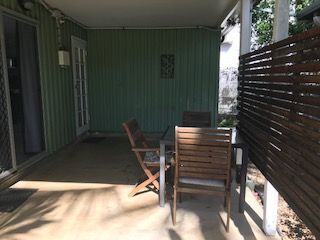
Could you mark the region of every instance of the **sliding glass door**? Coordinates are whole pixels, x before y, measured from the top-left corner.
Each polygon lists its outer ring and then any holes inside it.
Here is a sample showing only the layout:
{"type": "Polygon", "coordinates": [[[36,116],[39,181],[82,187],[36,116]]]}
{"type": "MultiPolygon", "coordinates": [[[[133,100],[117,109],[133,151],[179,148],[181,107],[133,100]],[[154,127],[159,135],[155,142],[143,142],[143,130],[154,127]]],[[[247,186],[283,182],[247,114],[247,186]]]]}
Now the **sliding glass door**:
{"type": "MultiPolygon", "coordinates": [[[[8,81],[8,77],[6,63],[5,48],[4,43],[3,34],[1,34],[0,49],[0,179],[6,175],[11,171],[15,169],[16,165],[15,163],[13,135],[12,128],[12,122],[10,118],[10,112],[11,108],[10,105],[10,101],[8,81]]],[[[2,26],[2,19],[0,15],[0,19],[1,33],[3,29],[2,26]]]]}
{"type": "MultiPolygon", "coordinates": [[[[3,84],[6,90],[6,98],[2,101],[6,107],[6,117],[8,124],[8,130],[11,137],[10,147],[13,154],[11,154],[11,163],[13,169],[27,162],[37,155],[45,150],[42,105],[38,56],[37,41],[37,33],[36,26],[10,16],[1,16],[2,56],[2,64],[4,80],[3,84]]],[[[9,161],[3,154],[0,161],[9,161]]]]}

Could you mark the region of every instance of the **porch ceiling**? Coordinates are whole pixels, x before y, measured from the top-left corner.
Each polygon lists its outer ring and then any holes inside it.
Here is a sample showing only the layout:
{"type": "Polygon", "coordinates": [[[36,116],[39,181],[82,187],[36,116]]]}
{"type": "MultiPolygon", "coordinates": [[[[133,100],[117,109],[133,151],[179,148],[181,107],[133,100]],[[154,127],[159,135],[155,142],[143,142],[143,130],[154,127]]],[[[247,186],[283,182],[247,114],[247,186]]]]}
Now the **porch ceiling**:
{"type": "Polygon", "coordinates": [[[171,27],[198,26],[219,27],[221,23],[239,0],[149,0],[76,0],[45,0],[49,5],[62,11],[67,15],[71,17],[90,28],[119,27],[171,27]]]}

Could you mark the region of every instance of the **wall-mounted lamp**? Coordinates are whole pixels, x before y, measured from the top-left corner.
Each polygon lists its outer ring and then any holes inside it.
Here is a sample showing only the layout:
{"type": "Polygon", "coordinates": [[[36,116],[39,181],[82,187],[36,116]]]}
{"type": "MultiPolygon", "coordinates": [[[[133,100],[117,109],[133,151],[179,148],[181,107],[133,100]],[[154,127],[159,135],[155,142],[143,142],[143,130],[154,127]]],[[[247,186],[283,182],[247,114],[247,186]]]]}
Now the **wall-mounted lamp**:
{"type": "Polygon", "coordinates": [[[70,66],[70,56],[69,51],[60,49],[59,51],[58,49],[58,63],[60,67],[65,67],[70,66]]]}
{"type": "Polygon", "coordinates": [[[19,0],[18,2],[20,6],[23,10],[29,11],[33,8],[34,4],[34,0],[19,0]]]}

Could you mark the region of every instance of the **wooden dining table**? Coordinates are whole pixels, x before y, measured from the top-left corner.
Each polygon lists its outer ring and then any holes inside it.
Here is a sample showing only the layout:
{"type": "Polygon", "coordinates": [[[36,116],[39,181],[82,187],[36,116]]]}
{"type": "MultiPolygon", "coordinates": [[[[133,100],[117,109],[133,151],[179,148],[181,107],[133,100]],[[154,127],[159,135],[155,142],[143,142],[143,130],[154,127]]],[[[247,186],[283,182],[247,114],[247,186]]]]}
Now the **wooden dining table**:
{"type": "MultiPolygon", "coordinates": [[[[236,163],[236,169],[240,171],[236,173],[239,177],[240,186],[239,203],[239,212],[242,213],[244,212],[245,199],[246,183],[246,179],[248,163],[248,146],[243,140],[238,129],[234,128],[232,130],[232,147],[235,153],[233,159],[236,163]]],[[[166,151],[168,147],[173,148],[175,144],[175,126],[168,126],[166,130],[162,136],[160,142],[160,173],[159,182],[160,180],[159,201],[160,207],[164,207],[165,204],[166,188],[165,172],[166,166],[166,155],[167,157],[166,151]]]]}

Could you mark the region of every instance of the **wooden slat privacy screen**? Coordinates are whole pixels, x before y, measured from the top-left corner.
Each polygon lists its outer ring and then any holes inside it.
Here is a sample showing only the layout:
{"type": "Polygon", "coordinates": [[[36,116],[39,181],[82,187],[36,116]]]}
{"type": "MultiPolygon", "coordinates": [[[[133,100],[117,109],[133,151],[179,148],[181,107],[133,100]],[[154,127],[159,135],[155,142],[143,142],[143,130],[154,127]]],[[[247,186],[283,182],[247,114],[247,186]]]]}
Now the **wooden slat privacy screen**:
{"type": "Polygon", "coordinates": [[[262,48],[244,55],[240,56],[239,79],[238,113],[240,131],[249,145],[249,157],[258,167],[272,184],[277,188],[280,193],[316,236],[320,239],[320,29],[316,28],[262,48]]]}

